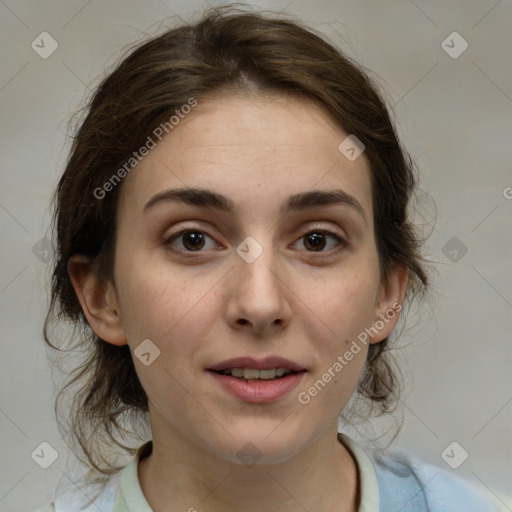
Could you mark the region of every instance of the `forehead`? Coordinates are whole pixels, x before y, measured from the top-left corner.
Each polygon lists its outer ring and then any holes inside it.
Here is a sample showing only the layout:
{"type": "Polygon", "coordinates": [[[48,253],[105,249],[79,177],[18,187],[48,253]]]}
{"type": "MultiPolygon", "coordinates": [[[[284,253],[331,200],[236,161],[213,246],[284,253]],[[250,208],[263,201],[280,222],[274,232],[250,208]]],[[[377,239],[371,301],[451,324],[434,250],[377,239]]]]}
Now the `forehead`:
{"type": "Polygon", "coordinates": [[[216,190],[234,200],[234,211],[257,200],[261,208],[280,208],[286,198],[295,193],[316,189],[341,189],[362,204],[367,216],[371,218],[371,190],[369,165],[364,154],[353,161],[348,160],[337,148],[348,135],[320,105],[297,97],[221,95],[201,98],[192,112],[182,118],[169,134],[139,163],[125,180],[121,197],[121,207],[129,203],[131,209],[140,211],[153,195],[170,188],[199,187],[216,190]]]}

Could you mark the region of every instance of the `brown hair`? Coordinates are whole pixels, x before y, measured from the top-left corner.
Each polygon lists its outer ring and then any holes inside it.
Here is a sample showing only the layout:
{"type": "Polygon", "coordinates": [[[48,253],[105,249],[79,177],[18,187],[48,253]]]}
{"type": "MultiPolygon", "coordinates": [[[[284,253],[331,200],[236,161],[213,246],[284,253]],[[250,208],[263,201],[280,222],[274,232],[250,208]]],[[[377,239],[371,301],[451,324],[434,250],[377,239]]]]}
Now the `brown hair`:
{"type": "MultiPolygon", "coordinates": [[[[63,350],[50,343],[50,327],[63,319],[74,327],[71,339],[78,338],[78,345],[86,356],[57,397],[55,407],[60,430],[58,406],[64,392],[76,384],[68,417],[72,442],[77,441],[93,468],[106,475],[120,470],[107,460],[105,449],[116,445],[133,455],[136,449],[122,443],[116,436],[131,432],[136,421],[142,419],[147,425],[148,398],[137,377],[128,345],[116,347],[98,338],[89,326],[73,288],[67,270],[68,259],[75,254],[89,255],[103,279],[111,279],[115,252],[116,211],[121,183],[99,200],[95,194],[147,139],[153,130],[194,97],[199,101],[203,95],[232,88],[259,93],[296,94],[321,104],[347,133],[356,135],[366,146],[365,154],[370,162],[375,233],[382,280],[387,279],[396,264],[404,264],[410,273],[406,300],[425,293],[429,284],[420,250],[421,242],[408,218],[408,204],[416,186],[412,160],[401,146],[383,100],[376,86],[365,72],[331,44],[295,20],[244,11],[217,8],[207,12],[199,22],[174,28],[136,47],[98,86],[87,107],[87,114],[74,136],[69,158],[53,198],[55,210],[53,220],[56,233],[56,260],[53,268],[51,301],[44,326],[45,341],[56,350],[63,350]],[[101,468],[100,457],[107,466],[101,468]]],[[[390,340],[370,345],[364,372],[358,386],[357,394],[377,405],[380,413],[389,411],[389,406],[398,400],[400,387],[392,358],[388,354],[390,340]]],[[[69,349],[76,354],[76,346],[69,349]]]]}

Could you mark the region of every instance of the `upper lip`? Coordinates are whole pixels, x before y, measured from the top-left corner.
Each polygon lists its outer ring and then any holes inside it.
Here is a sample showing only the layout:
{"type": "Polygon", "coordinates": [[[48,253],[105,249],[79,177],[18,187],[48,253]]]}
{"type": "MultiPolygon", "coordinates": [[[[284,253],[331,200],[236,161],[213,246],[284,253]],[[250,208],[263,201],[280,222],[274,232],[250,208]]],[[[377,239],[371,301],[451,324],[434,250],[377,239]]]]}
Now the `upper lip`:
{"type": "Polygon", "coordinates": [[[296,362],[277,356],[270,356],[262,359],[257,359],[250,357],[240,357],[226,360],[208,368],[206,370],[219,371],[235,368],[248,368],[262,370],[266,370],[276,368],[283,368],[294,371],[302,371],[306,369],[296,362]]]}

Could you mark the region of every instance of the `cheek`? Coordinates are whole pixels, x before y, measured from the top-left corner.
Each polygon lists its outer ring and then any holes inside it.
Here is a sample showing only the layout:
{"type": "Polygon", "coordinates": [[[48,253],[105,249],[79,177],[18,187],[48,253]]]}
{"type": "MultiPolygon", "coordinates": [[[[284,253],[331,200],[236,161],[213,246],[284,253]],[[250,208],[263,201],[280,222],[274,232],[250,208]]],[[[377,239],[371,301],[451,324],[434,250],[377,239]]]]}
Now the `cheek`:
{"type": "Polygon", "coordinates": [[[312,339],[316,339],[317,350],[319,355],[315,378],[322,380],[314,387],[321,388],[323,382],[329,391],[323,392],[318,404],[346,403],[354,391],[363,371],[368,351],[367,335],[364,330],[372,325],[375,301],[378,289],[376,283],[378,276],[373,267],[364,265],[348,268],[333,274],[323,282],[323,286],[311,288],[306,303],[321,319],[329,335],[317,337],[311,332],[312,339]]]}
{"type": "Polygon", "coordinates": [[[165,359],[171,364],[180,359],[185,351],[193,352],[198,342],[210,331],[213,318],[219,318],[212,300],[215,284],[219,281],[218,277],[205,275],[200,278],[194,277],[184,279],[183,274],[169,268],[159,269],[155,266],[137,265],[133,262],[130,273],[125,274],[126,278],[122,280],[119,287],[120,303],[123,327],[127,333],[128,341],[133,351],[142,340],[149,339],[158,347],[162,354],[173,356],[165,359]]]}
{"type": "Polygon", "coordinates": [[[208,294],[205,298],[205,290],[209,289],[197,280],[185,281],[179,274],[167,275],[157,272],[138,272],[134,266],[132,271],[124,281],[120,291],[125,300],[122,305],[123,323],[139,380],[153,403],[158,404],[164,409],[170,407],[185,414],[182,410],[183,402],[183,386],[189,386],[191,366],[197,359],[194,354],[201,349],[201,341],[206,338],[211,327],[212,313],[209,309],[208,294]],[[142,353],[141,349],[143,340],[150,340],[149,349],[151,361],[148,365],[137,355],[142,353]]]}
{"type": "Polygon", "coordinates": [[[378,275],[371,266],[362,265],[357,267],[353,266],[331,273],[321,283],[316,281],[314,286],[309,286],[309,291],[305,298],[305,303],[318,314],[332,333],[336,334],[338,340],[342,338],[346,339],[355,337],[372,322],[378,290],[378,275]]]}

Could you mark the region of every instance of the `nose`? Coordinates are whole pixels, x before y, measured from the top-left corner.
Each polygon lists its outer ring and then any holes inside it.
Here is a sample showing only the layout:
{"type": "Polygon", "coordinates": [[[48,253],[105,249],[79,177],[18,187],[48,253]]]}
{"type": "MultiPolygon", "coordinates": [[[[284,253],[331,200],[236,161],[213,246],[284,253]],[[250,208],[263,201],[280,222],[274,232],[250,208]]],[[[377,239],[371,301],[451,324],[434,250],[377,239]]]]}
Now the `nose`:
{"type": "Polygon", "coordinates": [[[254,256],[255,246],[250,247],[248,252],[240,252],[241,256],[236,253],[234,267],[229,274],[228,294],[226,304],[226,312],[229,324],[236,329],[245,328],[259,335],[270,334],[285,327],[289,324],[291,316],[290,297],[291,291],[286,284],[286,279],[283,267],[279,265],[270,245],[266,244],[264,249],[254,260],[249,256],[254,256]]]}

